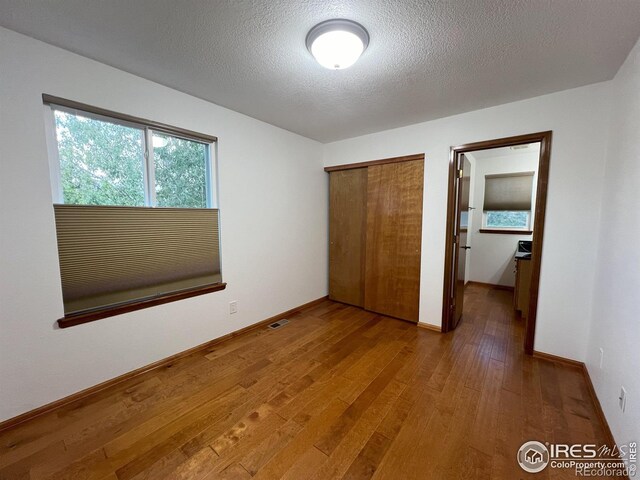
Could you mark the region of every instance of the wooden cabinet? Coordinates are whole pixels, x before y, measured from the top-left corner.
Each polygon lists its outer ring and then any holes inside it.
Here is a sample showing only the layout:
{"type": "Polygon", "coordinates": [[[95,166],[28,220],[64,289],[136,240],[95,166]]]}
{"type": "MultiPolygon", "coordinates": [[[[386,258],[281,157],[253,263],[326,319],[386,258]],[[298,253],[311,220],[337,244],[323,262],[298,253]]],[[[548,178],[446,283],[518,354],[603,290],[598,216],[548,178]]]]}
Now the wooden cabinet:
{"type": "Polygon", "coordinates": [[[421,246],[424,160],[415,160],[369,165],[365,167],[330,172],[330,238],[329,255],[330,259],[329,286],[330,299],[363,307],[368,310],[411,321],[418,322],[421,246]]]}
{"type": "Polygon", "coordinates": [[[515,309],[521,313],[522,318],[526,319],[528,315],[529,307],[532,269],[532,263],[530,259],[516,259],[516,278],[514,294],[514,303],[515,309]]]}

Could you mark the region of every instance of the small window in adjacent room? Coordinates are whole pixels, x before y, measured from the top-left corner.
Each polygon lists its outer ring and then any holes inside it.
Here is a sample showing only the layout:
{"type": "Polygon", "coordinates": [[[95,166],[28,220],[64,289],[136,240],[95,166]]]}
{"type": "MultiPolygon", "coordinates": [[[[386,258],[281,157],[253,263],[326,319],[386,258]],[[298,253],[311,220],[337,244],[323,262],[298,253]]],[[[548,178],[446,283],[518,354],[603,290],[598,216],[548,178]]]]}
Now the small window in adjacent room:
{"type": "Polygon", "coordinates": [[[490,230],[518,230],[529,231],[531,223],[531,217],[533,182],[534,172],[521,172],[517,173],[486,175],[484,189],[483,218],[483,229],[490,230]]]}
{"type": "Polygon", "coordinates": [[[215,138],[154,122],[43,95],[46,110],[52,186],[65,317],[58,322],[63,327],[157,304],[224,288],[221,275],[218,218],[212,149],[215,138]]]}
{"type": "Polygon", "coordinates": [[[526,211],[485,211],[485,228],[492,228],[519,229],[527,230],[529,227],[529,220],[530,212],[526,211]]]}

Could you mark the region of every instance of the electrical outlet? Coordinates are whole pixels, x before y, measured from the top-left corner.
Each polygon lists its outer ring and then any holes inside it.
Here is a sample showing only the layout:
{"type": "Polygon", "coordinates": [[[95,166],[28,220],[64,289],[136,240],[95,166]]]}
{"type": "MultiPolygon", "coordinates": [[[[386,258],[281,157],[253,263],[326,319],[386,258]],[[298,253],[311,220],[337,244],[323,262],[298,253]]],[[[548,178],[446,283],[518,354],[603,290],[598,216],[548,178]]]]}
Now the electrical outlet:
{"type": "Polygon", "coordinates": [[[602,369],[603,367],[604,354],[604,350],[601,346],[599,349],[600,355],[599,368],[602,369]]]}
{"type": "Polygon", "coordinates": [[[619,399],[619,406],[623,414],[626,408],[627,394],[627,393],[626,389],[622,385],[621,387],[619,399]]]}
{"type": "Polygon", "coordinates": [[[237,313],[238,309],[237,301],[231,301],[229,304],[229,308],[230,314],[234,314],[237,313]]]}

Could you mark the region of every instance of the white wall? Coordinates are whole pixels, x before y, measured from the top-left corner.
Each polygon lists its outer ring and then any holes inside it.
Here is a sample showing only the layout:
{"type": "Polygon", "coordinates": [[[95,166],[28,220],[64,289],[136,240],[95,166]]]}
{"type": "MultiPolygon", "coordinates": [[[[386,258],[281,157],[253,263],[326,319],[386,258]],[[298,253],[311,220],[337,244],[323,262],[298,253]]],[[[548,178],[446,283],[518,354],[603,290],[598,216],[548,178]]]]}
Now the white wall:
{"type": "Polygon", "coordinates": [[[450,146],[553,129],[547,210],[535,346],[536,350],[579,360],[585,360],[594,276],[593,265],[596,259],[596,244],[591,239],[599,218],[605,145],[603,131],[608,121],[609,84],[602,83],[513,103],[327,144],[324,149],[324,165],[335,165],[424,152],[426,156],[422,247],[420,321],[440,326],[442,303],[448,166],[450,146]]]}
{"type": "Polygon", "coordinates": [[[587,356],[587,366],[601,404],[617,442],[623,444],[640,440],[640,319],[638,299],[640,291],[640,249],[638,245],[640,232],[640,41],[632,51],[627,60],[612,83],[612,90],[614,94],[606,168],[595,286],[592,299],[593,313],[587,356]],[[628,393],[627,406],[624,414],[619,410],[618,401],[621,386],[625,387],[628,393]],[[600,346],[604,349],[603,366],[600,370],[600,346]]]}
{"type": "MultiPolygon", "coordinates": [[[[483,223],[483,212],[482,207],[484,200],[485,175],[533,171],[535,173],[533,178],[534,192],[531,205],[535,207],[535,187],[537,183],[537,174],[539,159],[539,148],[533,149],[531,152],[480,158],[476,159],[473,154],[466,154],[472,163],[470,206],[475,207],[472,211],[467,244],[472,247],[467,253],[467,265],[470,271],[466,273],[466,280],[512,287],[515,285],[514,256],[518,240],[531,240],[533,235],[521,235],[488,233],[480,233],[483,223]]],[[[531,220],[531,226],[533,226],[534,215],[532,211],[531,220]]]]}
{"type": "Polygon", "coordinates": [[[234,112],[6,30],[0,29],[0,315],[0,421],[315,299],[327,294],[327,181],[322,164],[320,144],[234,112]],[[61,330],[53,327],[63,314],[41,94],[46,93],[218,136],[223,277],[229,286],[226,290],[61,330]],[[228,302],[238,300],[239,313],[229,317],[228,302]]]}

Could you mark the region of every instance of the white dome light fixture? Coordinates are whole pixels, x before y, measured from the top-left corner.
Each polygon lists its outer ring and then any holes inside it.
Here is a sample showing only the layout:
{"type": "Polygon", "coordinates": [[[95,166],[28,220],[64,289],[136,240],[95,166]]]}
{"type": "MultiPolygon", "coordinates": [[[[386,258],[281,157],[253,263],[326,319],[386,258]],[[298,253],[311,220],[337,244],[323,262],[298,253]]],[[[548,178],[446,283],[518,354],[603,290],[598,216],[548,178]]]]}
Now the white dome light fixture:
{"type": "Polygon", "coordinates": [[[306,46],[318,63],[326,68],[334,70],[347,68],[354,64],[362,54],[369,44],[369,34],[363,26],[353,21],[345,19],[333,19],[322,22],[311,29],[306,38],[306,46]]]}

